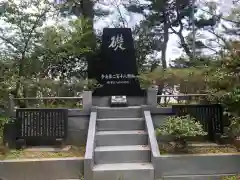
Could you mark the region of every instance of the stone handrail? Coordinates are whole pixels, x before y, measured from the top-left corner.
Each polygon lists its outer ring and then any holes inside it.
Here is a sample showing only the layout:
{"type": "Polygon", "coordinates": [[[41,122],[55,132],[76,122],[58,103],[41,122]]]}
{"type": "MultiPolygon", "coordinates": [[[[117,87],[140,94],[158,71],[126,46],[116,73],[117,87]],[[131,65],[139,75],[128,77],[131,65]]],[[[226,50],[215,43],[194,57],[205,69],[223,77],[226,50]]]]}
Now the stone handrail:
{"type": "MultiPolygon", "coordinates": [[[[147,133],[148,133],[148,140],[151,150],[151,161],[154,167],[154,169],[158,169],[159,164],[158,161],[160,157],[160,153],[158,144],[155,133],[155,129],[154,128],[152,119],[151,114],[149,110],[144,110],[143,112],[145,120],[147,133]]],[[[154,170],[154,175],[155,179],[157,179],[161,178],[161,173],[162,172],[154,170]]]]}
{"type": "Polygon", "coordinates": [[[151,147],[152,155],[155,157],[159,157],[160,155],[160,153],[157,140],[156,137],[154,128],[152,119],[150,111],[144,111],[144,115],[146,124],[147,132],[148,132],[150,147],[151,147]]]}
{"type": "Polygon", "coordinates": [[[87,140],[84,163],[84,179],[87,180],[92,180],[92,169],[94,165],[94,156],[95,140],[96,126],[97,112],[92,111],[90,115],[90,119],[89,123],[88,132],[87,140]]]}

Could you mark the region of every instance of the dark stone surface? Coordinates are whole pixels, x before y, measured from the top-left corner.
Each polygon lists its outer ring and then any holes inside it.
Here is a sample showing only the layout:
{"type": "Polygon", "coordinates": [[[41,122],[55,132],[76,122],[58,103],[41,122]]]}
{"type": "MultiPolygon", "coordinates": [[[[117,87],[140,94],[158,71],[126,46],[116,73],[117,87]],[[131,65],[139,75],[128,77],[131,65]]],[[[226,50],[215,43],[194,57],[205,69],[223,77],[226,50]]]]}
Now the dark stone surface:
{"type": "Polygon", "coordinates": [[[96,58],[92,61],[89,62],[89,78],[96,78],[103,86],[93,92],[93,96],[112,96],[116,95],[137,96],[144,96],[144,91],[140,87],[139,83],[136,77],[138,74],[135,52],[133,41],[132,33],[130,28],[105,28],[103,31],[101,51],[99,55],[100,58],[96,58]]]}

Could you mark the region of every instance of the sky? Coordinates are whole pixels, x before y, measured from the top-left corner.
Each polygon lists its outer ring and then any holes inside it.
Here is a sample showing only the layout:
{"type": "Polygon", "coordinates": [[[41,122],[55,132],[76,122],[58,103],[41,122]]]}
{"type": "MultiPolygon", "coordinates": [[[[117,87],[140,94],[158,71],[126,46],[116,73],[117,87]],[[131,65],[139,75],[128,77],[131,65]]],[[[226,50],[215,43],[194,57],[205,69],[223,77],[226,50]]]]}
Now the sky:
{"type": "MultiPolygon", "coordinates": [[[[167,50],[167,61],[169,62],[174,59],[177,58],[183,54],[183,50],[182,50],[177,47],[178,45],[178,37],[175,35],[170,35],[170,37],[167,50]]],[[[110,9],[111,10],[114,12],[110,17],[101,19],[100,21],[99,19],[95,25],[95,28],[101,31],[104,27],[111,26],[112,22],[115,20],[118,15],[117,8],[114,8],[112,5],[110,9]]],[[[127,20],[128,22],[128,27],[133,27],[135,24],[140,22],[140,21],[144,18],[139,15],[134,14],[132,13],[130,14],[125,11],[124,12],[124,8],[120,8],[121,12],[127,20]]],[[[227,14],[231,8],[232,7],[232,3],[231,0],[212,0],[220,4],[220,8],[219,11],[223,13],[223,14],[227,14]]],[[[109,1],[113,1],[115,2],[118,0],[105,0],[105,2],[108,1],[108,5],[110,4],[109,1]]],[[[202,0],[196,0],[196,3],[198,3],[202,2],[202,0]]],[[[115,4],[117,3],[112,3],[115,4]]]]}

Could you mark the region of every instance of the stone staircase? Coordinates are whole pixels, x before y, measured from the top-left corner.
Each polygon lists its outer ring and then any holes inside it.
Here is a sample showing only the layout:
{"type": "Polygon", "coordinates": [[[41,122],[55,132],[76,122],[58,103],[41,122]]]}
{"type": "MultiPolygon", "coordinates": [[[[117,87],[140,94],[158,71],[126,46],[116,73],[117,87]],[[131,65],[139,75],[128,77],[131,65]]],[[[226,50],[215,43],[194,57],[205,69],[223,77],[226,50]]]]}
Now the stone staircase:
{"type": "Polygon", "coordinates": [[[95,138],[94,161],[93,170],[93,180],[154,180],[154,170],[153,166],[151,162],[151,150],[148,144],[148,135],[145,126],[145,121],[143,117],[141,107],[138,106],[134,107],[117,108],[103,107],[98,107],[97,110],[96,131],[95,138]]]}

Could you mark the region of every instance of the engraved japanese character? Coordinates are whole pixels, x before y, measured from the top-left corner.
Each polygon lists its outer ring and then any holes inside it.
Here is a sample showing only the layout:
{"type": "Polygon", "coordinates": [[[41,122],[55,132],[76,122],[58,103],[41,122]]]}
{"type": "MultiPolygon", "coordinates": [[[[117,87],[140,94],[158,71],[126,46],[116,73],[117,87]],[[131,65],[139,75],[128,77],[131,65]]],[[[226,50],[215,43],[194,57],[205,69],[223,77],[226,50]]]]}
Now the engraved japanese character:
{"type": "Polygon", "coordinates": [[[123,35],[122,34],[115,36],[111,37],[111,45],[110,43],[109,48],[113,48],[115,52],[118,48],[119,49],[123,50],[127,49],[123,47],[124,41],[123,35]]]}

